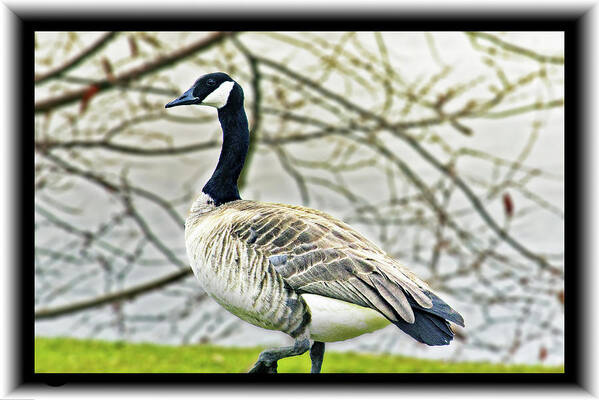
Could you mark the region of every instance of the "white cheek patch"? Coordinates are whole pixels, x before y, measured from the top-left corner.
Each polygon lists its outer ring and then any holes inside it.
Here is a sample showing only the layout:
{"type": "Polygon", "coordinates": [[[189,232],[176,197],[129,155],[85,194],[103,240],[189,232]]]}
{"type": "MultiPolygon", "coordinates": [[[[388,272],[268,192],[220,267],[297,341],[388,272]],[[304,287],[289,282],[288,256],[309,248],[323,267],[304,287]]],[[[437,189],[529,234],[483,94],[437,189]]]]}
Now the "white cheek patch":
{"type": "Polygon", "coordinates": [[[233,80],[224,82],[204,99],[201,104],[215,107],[220,108],[226,105],[228,100],[229,95],[234,85],[233,80]]]}

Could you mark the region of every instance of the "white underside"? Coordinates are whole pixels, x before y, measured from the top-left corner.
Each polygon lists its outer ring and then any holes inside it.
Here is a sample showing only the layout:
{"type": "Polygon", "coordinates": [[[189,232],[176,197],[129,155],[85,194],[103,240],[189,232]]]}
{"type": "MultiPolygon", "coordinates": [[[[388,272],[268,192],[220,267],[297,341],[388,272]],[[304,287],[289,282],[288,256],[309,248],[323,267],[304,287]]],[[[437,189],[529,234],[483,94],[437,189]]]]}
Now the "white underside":
{"type": "Polygon", "coordinates": [[[343,301],[313,294],[303,294],[302,296],[310,308],[311,316],[311,321],[309,325],[310,335],[313,340],[325,342],[330,342],[346,340],[360,335],[378,330],[388,325],[391,322],[375,310],[343,301]]]}

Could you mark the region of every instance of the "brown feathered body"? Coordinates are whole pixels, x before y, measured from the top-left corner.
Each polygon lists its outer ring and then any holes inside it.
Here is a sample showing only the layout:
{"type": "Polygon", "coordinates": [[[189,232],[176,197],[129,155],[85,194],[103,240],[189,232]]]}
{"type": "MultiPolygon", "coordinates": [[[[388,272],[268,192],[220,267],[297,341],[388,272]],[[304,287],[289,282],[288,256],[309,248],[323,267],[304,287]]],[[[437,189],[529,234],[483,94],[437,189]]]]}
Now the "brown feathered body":
{"type": "Polygon", "coordinates": [[[325,213],[304,207],[244,200],[232,201],[216,207],[208,195],[202,193],[192,207],[186,222],[186,246],[192,269],[208,294],[229,311],[250,323],[268,329],[279,330],[294,336],[308,328],[312,339],[322,341],[343,340],[382,328],[391,322],[399,326],[413,324],[417,316],[427,310],[433,313],[433,295],[428,285],[370,241],[348,225],[325,213]]]}

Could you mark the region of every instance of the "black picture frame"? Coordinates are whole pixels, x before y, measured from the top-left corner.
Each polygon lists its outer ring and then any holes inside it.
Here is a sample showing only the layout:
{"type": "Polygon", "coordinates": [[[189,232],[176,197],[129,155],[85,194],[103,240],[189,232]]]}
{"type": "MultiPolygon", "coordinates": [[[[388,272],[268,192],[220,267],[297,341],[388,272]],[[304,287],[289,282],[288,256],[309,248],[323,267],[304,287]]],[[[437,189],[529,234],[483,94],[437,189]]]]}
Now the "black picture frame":
{"type": "Polygon", "coordinates": [[[10,268],[14,269],[13,319],[9,329],[13,329],[16,340],[11,357],[14,368],[13,384],[15,388],[44,391],[50,386],[64,385],[86,390],[100,384],[143,389],[164,386],[188,389],[225,384],[239,391],[246,385],[287,384],[291,383],[360,385],[375,384],[377,388],[417,388],[424,384],[437,384],[440,390],[465,388],[510,387],[518,389],[529,388],[584,388],[589,378],[582,373],[589,361],[583,345],[591,339],[585,315],[594,310],[585,299],[588,295],[584,281],[585,269],[592,267],[583,259],[589,239],[583,240],[583,213],[588,207],[584,181],[588,178],[583,121],[589,111],[582,100],[585,92],[584,77],[591,71],[585,70],[584,50],[588,42],[583,11],[549,13],[476,11],[466,14],[436,10],[437,14],[379,10],[341,14],[335,11],[313,14],[309,12],[289,14],[283,11],[256,15],[209,14],[169,13],[139,16],[134,10],[127,12],[96,12],[91,9],[84,13],[16,11],[12,27],[16,55],[11,61],[20,74],[15,79],[13,90],[14,108],[19,117],[13,131],[16,158],[12,167],[18,177],[14,193],[17,209],[11,225],[18,254],[10,268]],[[51,374],[34,372],[34,272],[33,268],[34,236],[33,212],[34,208],[33,116],[34,112],[33,61],[33,33],[42,30],[179,30],[184,26],[196,30],[503,30],[565,31],[565,72],[566,76],[565,101],[565,158],[565,196],[566,258],[568,265],[565,272],[565,372],[561,374],[327,374],[318,375],[298,374],[282,374],[274,376],[252,376],[245,374],[51,374]]]}

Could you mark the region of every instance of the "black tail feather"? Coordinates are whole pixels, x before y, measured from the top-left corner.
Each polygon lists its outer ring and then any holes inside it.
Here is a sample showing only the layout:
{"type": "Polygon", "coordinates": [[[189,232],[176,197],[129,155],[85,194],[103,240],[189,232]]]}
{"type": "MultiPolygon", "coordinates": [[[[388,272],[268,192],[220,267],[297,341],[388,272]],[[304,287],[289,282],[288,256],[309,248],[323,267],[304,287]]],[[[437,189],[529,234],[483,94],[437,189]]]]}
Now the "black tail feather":
{"type": "Polygon", "coordinates": [[[432,292],[429,291],[425,293],[432,299],[433,305],[431,308],[427,309],[420,306],[412,299],[410,297],[409,301],[413,308],[416,308],[422,311],[439,316],[447,320],[455,323],[460,326],[464,327],[464,322],[463,318],[459,313],[454,310],[446,303],[432,292]]]}
{"type": "Polygon", "coordinates": [[[433,302],[433,306],[427,309],[422,307],[410,296],[406,293],[409,302],[412,307],[415,317],[414,323],[410,324],[401,319],[397,321],[391,321],[400,329],[418,341],[433,346],[444,345],[448,345],[453,338],[454,334],[451,329],[448,320],[464,327],[464,322],[463,317],[437,296],[431,292],[427,292],[433,302]]]}
{"type": "Polygon", "coordinates": [[[453,338],[453,333],[449,327],[449,323],[444,319],[438,316],[417,310],[414,310],[415,319],[414,323],[410,324],[402,320],[394,321],[394,324],[403,331],[418,341],[431,346],[448,345],[453,338]]]}

